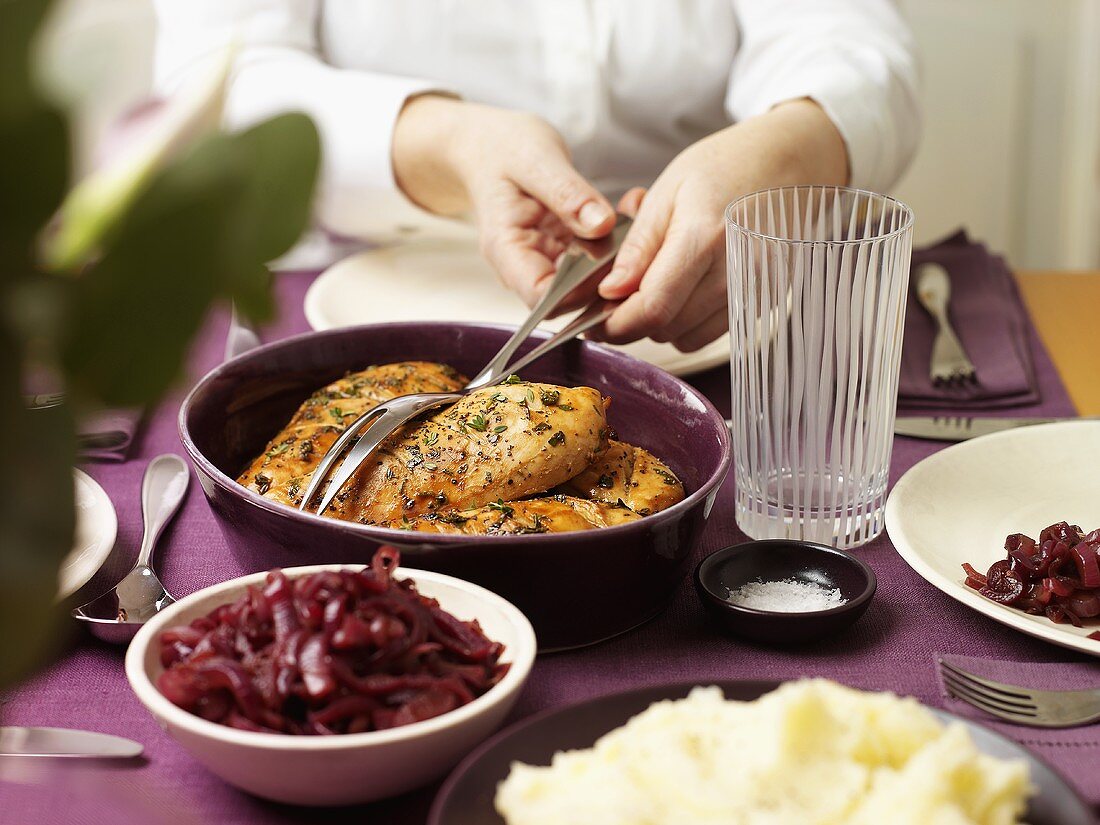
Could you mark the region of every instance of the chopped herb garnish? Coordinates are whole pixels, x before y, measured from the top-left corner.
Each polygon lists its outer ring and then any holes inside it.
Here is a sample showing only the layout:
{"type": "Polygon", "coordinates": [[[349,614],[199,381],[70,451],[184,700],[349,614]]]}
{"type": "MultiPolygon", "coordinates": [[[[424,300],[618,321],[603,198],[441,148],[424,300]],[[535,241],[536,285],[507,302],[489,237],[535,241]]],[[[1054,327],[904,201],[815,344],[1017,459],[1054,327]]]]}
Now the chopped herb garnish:
{"type": "Polygon", "coordinates": [[[534,402],[535,398],[534,390],[528,389],[526,393],[526,399],[529,404],[534,402]]]}
{"type": "Polygon", "coordinates": [[[504,503],[501,498],[496,501],[488,504],[488,508],[501,512],[505,518],[512,516],[514,512],[514,508],[504,503]]]}
{"type": "Polygon", "coordinates": [[[315,448],[313,441],[308,439],[300,443],[298,451],[300,459],[308,459],[313,452],[315,448]]]}
{"type": "Polygon", "coordinates": [[[433,462],[426,462],[422,465],[428,470],[433,471],[438,469],[438,465],[433,462]]]}
{"type": "MultiPolygon", "coordinates": [[[[560,391],[551,389],[547,390],[545,389],[540,391],[540,398],[543,404],[549,406],[553,406],[557,404],[560,398],[560,391]]],[[[533,394],[530,399],[533,400],[533,394]]]]}
{"type": "Polygon", "coordinates": [[[277,445],[267,452],[267,457],[270,458],[283,454],[289,449],[294,440],[293,437],[277,445]]]}
{"type": "Polygon", "coordinates": [[[550,430],[551,426],[545,421],[541,421],[534,425],[533,430],[536,433],[544,432],[550,430]]]}
{"type": "Polygon", "coordinates": [[[428,446],[432,445],[436,443],[438,439],[438,432],[433,431],[426,434],[423,439],[423,443],[428,446]]]}
{"type": "Polygon", "coordinates": [[[519,376],[515,374],[511,374],[504,380],[504,384],[512,385],[522,383],[523,381],[519,376]]]}
{"type": "Polygon", "coordinates": [[[565,434],[561,431],[557,431],[548,441],[549,445],[554,446],[560,446],[565,444],[565,434]]]}
{"type": "Polygon", "coordinates": [[[270,488],[273,480],[268,476],[262,473],[257,473],[255,480],[258,492],[262,495],[266,494],[270,488]]]}
{"type": "Polygon", "coordinates": [[[500,392],[498,392],[491,396],[491,400],[497,402],[502,403],[508,400],[507,396],[500,392]]]}
{"type": "Polygon", "coordinates": [[[471,428],[480,432],[483,432],[487,429],[488,423],[484,417],[480,414],[477,414],[467,419],[466,424],[471,428]]]}
{"type": "Polygon", "coordinates": [[[661,477],[666,485],[675,485],[679,484],[678,479],[670,473],[661,469],[655,469],[655,473],[661,477]]]}
{"type": "Polygon", "coordinates": [[[441,522],[456,525],[461,525],[469,521],[469,518],[462,515],[455,511],[439,514],[438,520],[441,522]]]}
{"type": "Polygon", "coordinates": [[[535,534],[548,532],[548,528],[544,523],[543,517],[539,514],[534,514],[531,526],[521,526],[516,531],[517,534],[535,534]]]}
{"type": "Polygon", "coordinates": [[[493,428],[493,433],[501,433],[507,430],[507,425],[499,425],[493,428]]]}
{"type": "Polygon", "coordinates": [[[558,407],[560,410],[567,411],[574,411],[574,406],[567,404],[559,404],[558,407]]]}

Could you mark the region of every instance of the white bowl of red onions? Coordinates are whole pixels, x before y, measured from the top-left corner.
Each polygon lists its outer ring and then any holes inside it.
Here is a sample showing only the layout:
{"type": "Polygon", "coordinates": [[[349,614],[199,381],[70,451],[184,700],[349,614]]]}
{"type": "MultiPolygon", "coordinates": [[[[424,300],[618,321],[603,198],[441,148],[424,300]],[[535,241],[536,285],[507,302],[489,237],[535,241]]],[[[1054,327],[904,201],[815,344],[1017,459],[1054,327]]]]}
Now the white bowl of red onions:
{"type": "Polygon", "coordinates": [[[370,566],[316,565],[244,576],[201,590],[166,608],[138,631],[126,655],[126,673],[135,694],[171,736],[204,765],[227,782],[262,798],[299,805],[341,805],[361,803],[396,795],[436,780],[503,723],[529,674],[537,648],[533,629],[523,614],[510,603],[482,587],[439,573],[402,569],[395,574],[397,552],[383,547],[370,566]]]}

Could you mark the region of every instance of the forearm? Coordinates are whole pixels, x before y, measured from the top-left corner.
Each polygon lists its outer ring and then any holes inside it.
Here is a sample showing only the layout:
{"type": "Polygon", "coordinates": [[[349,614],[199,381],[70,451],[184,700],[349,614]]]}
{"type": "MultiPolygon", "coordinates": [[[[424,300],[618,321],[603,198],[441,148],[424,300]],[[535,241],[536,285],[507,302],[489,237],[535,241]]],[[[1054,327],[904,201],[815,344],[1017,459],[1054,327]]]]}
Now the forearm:
{"type": "Polygon", "coordinates": [[[466,186],[456,170],[452,155],[463,102],[451,97],[433,94],[425,94],[407,100],[396,122],[391,149],[394,178],[398,186],[408,198],[424,209],[442,215],[458,215],[469,211],[471,206],[466,186]]]}
{"type": "Polygon", "coordinates": [[[806,184],[844,185],[848,182],[850,173],[846,146],[838,130],[822,109],[809,98],[783,102],[765,113],[729,127],[705,139],[701,144],[712,154],[717,170],[725,170],[730,192],[725,193],[731,198],[748,191],[785,185],[806,184]]]}

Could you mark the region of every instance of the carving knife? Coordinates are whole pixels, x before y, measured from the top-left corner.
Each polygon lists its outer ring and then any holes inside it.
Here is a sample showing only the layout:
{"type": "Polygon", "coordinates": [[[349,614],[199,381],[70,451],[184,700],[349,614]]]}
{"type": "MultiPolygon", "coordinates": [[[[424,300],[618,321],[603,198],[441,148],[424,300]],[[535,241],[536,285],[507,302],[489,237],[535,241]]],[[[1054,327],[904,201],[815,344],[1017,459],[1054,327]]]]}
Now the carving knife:
{"type": "Polygon", "coordinates": [[[894,430],[895,434],[931,440],[960,441],[1020,427],[1063,421],[1094,420],[1089,418],[1054,418],[1032,417],[996,418],[986,417],[924,416],[900,416],[896,418],[894,430]]]}
{"type": "Polygon", "coordinates": [[[79,758],[131,758],[141,755],[143,747],[140,743],[114,735],[82,730],[39,727],[6,727],[0,727],[0,756],[21,756],[79,758]]]}

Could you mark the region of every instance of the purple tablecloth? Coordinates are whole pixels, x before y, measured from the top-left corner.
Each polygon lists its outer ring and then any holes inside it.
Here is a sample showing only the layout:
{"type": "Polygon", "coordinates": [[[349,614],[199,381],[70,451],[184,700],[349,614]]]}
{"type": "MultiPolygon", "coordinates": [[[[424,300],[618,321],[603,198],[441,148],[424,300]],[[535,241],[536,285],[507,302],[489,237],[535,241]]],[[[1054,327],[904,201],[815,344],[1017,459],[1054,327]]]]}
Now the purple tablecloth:
{"type": "MultiPolygon", "coordinates": [[[[515,717],[620,689],[671,681],[741,678],[772,679],[823,676],[860,688],[908,693],[935,707],[943,704],[933,666],[933,653],[942,652],[1024,661],[1072,661],[1096,667],[1096,661],[1024,636],[956,603],[917,576],[896,553],[886,535],[858,551],[879,575],[879,592],[864,618],[846,633],[803,650],[772,650],[720,636],[708,626],[688,581],[668,609],[644,627],[593,648],[540,658],[515,713],[515,717]]],[[[9,695],[0,709],[5,724],[44,725],[93,729],[134,738],[146,746],[146,759],[137,765],[96,772],[86,768],[52,769],[46,785],[33,786],[39,767],[0,768],[0,776],[22,782],[0,784],[0,823],[27,823],[195,821],[229,823],[319,821],[322,816],[316,809],[295,809],[255,799],[221,782],[189,757],[154,722],[130,692],[122,669],[123,651],[75,634],[70,649],[53,667],[9,695]]],[[[93,464],[85,469],[105,487],[118,512],[118,544],[107,566],[81,593],[90,597],[112,583],[132,565],[141,534],[139,487],[146,460],[161,452],[183,453],[176,433],[177,398],[151,412],[125,464],[93,464]]],[[[178,596],[241,574],[196,483],[159,550],[158,562],[168,589],[178,596]]],[[[401,825],[423,822],[435,788],[369,806],[324,813],[325,822],[365,822],[401,825]]],[[[268,340],[308,329],[300,307],[312,273],[280,275],[276,287],[283,314],[263,335],[268,340]]],[[[1068,416],[1075,412],[1044,349],[1032,329],[1031,334],[1043,403],[1027,412],[1068,416]]],[[[744,539],[734,522],[732,483],[724,485],[697,557],[744,539]]],[[[190,361],[190,374],[196,378],[221,359],[228,315],[214,317],[197,343],[190,361]]],[[[891,481],[942,445],[902,438],[895,443],[891,481]]],[[[1092,769],[1075,773],[1078,784],[1094,805],[1100,800],[1100,764],[1100,754],[1082,746],[1079,761],[1092,769]]],[[[728,413],[728,379],[725,369],[698,376],[695,383],[728,413]]],[[[1049,759],[1057,749],[1039,744],[1032,747],[1049,759]]],[[[1019,728],[1019,739],[1028,741],[1028,729],[1019,728]]]]}

